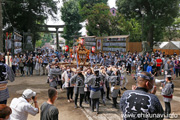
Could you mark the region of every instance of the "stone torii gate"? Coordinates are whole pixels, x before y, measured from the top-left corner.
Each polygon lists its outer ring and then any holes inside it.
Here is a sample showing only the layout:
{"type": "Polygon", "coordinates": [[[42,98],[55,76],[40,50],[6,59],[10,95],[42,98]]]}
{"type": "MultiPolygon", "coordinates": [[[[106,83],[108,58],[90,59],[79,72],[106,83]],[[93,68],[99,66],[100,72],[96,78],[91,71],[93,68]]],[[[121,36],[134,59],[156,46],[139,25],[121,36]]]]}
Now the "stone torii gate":
{"type": "Polygon", "coordinates": [[[56,33],[56,45],[58,51],[59,49],[59,38],[58,33],[63,33],[63,31],[58,31],[59,28],[64,28],[64,25],[37,25],[43,28],[46,28],[41,30],[38,32],[52,33],[56,33]],[[48,28],[54,28],[57,30],[55,31],[49,31],[48,28]]]}

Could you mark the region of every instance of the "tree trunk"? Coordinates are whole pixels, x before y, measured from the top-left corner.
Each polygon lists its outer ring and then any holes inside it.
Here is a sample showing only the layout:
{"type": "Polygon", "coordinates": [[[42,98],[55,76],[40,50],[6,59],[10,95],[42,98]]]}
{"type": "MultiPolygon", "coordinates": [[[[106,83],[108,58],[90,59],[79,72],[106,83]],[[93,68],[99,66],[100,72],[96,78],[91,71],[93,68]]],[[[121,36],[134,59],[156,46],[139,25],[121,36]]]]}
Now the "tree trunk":
{"type": "Polygon", "coordinates": [[[152,51],[153,49],[153,35],[154,29],[154,25],[151,25],[148,32],[148,42],[150,43],[150,47],[152,51]]]}
{"type": "Polygon", "coordinates": [[[0,0],[0,52],[3,52],[4,45],[3,42],[3,34],[2,27],[3,29],[2,18],[3,20],[2,15],[2,0],[0,0]]]}

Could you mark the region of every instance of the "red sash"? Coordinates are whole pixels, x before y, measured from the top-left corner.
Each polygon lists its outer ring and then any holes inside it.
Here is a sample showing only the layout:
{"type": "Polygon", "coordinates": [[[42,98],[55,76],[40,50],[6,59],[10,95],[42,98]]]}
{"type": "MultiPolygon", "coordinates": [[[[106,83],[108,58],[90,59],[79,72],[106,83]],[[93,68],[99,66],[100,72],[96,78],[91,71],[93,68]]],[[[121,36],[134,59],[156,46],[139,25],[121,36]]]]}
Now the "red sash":
{"type": "Polygon", "coordinates": [[[169,96],[163,95],[163,97],[168,98],[173,98],[173,95],[169,96]]]}

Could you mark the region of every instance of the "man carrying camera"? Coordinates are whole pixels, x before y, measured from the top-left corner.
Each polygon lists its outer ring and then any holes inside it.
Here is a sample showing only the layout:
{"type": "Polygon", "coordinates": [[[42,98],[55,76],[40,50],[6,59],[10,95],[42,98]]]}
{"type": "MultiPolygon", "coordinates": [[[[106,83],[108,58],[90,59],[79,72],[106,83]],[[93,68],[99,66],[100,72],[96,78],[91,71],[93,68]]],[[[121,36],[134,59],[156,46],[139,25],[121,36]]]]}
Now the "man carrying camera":
{"type": "Polygon", "coordinates": [[[11,109],[12,109],[12,113],[10,117],[10,120],[27,120],[28,114],[30,114],[34,116],[39,113],[39,107],[37,101],[36,92],[35,92],[30,89],[27,89],[23,92],[22,97],[16,98],[13,99],[10,105],[11,109]],[[32,99],[33,101],[33,102],[35,106],[34,108],[31,103],[32,99]]]}
{"type": "Polygon", "coordinates": [[[96,112],[98,115],[99,111],[99,98],[101,97],[101,93],[100,89],[101,90],[100,86],[102,79],[102,78],[99,74],[99,70],[97,69],[94,70],[94,75],[92,75],[88,78],[87,79],[85,82],[85,84],[91,85],[90,86],[90,92],[91,104],[91,108],[92,112],[94,112],[94,108],[96,105],[96,112]]]}

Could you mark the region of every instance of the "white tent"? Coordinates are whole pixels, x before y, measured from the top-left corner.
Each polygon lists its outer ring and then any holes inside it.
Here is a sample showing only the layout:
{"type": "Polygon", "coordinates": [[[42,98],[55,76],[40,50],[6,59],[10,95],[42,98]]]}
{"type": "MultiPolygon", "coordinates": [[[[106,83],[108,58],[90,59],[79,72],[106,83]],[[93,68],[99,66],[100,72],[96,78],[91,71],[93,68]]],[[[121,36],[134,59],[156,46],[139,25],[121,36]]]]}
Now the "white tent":
{"type": "Polygon", "coordinates": [[[162,42],[159,46],[160,50],[162,48],[170,42],[162,42]]]}
{"type": "Polygon", "coordinates": [[[180,41],[170,41],[179,48],[180,48],[180,41]]]}
{"type": "Polygon", "coordinates": [[[163,42],[154,47],[154,51],[159,50],[157,51],[165,52],[166,55],[173,55],[175,53],[179,55],[180,53],[180,41],[171,41],[169,42],[163,42]]]}
{"type": "Polygon", "coordinates": [[[173,42],[169,42],[160,49],[168,49],[175,50],[179,50],[180,48],[176,46],[173,42]]]}
{"type": "Polygon", "coordinates": [[[170,42],[161,42],[160,44],[160,42],[155,46],[153,47],[156,49],[162,49],[163,47],[169,45],[167,44],[172,44],[176,46],[174,47],[178,47],[180,50],[180,41],[172,41],[170,42]]]}

